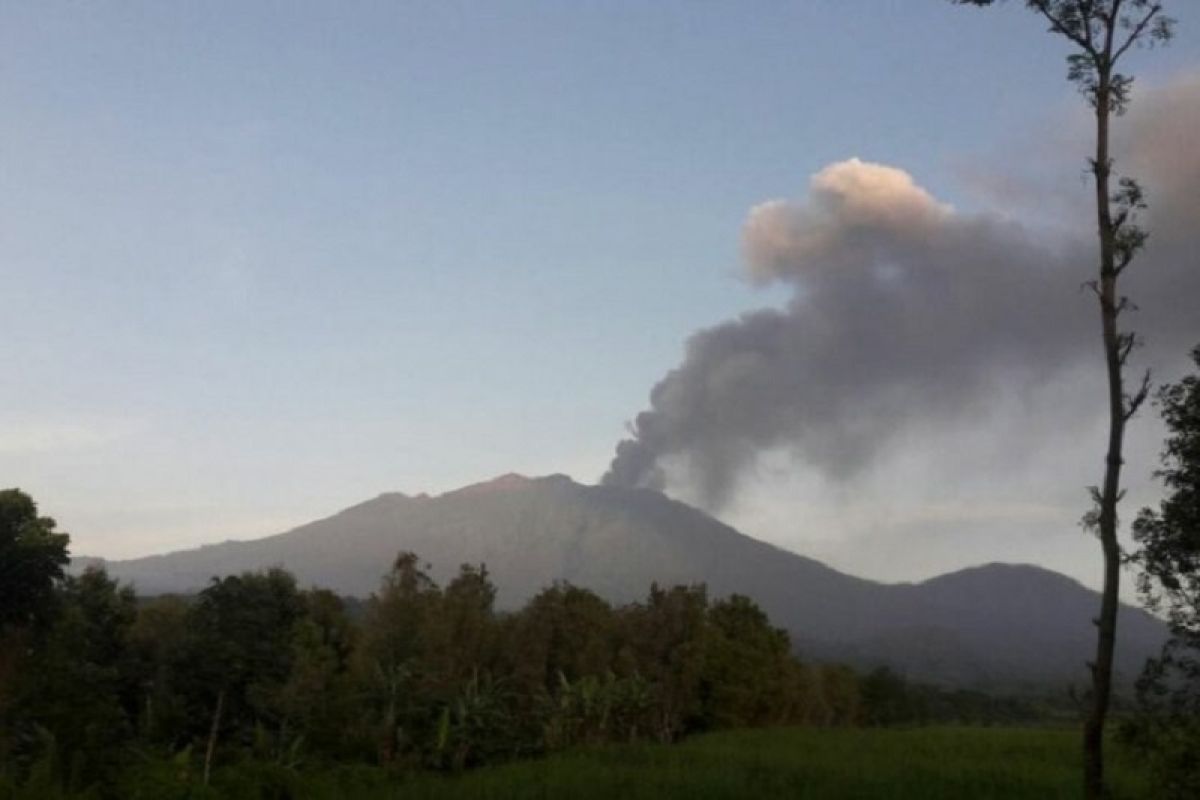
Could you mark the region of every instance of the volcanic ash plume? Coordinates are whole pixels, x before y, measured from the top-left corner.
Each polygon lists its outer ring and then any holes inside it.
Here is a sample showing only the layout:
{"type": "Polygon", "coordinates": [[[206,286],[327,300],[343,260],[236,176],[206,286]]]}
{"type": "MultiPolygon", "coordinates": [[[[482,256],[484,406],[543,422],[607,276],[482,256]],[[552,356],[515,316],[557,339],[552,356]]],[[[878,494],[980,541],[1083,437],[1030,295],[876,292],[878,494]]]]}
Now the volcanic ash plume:
{"type": "Polygon", "coordinates": [[[708,506],[719,507],[728,497],[741,470],[763,449],[785,447],[832,478],[852,477],[902,427],[921,420],[963,418],[1003,381],[1042,381],[1090,343],[1091,306],[1078,300],[1082,272],[1066,263],[1085,264],[1087,252],[1075,247],[1049,249],[1017,225],[986,216],[960,214],[940,203],[901,170],[853,159],[828,166],[811,179],[808,197],[800,202],[773,200],[752,208],[743,227],[743,250],[748,277],[758,283],[783,282],[795,290],[784,309],[765,309],[696,333],[687,341],[685,360],[651,390],[650,408],[637,416],[603,480],[608,484],[662,488],[666,466],[682,468],[708,506]]]}

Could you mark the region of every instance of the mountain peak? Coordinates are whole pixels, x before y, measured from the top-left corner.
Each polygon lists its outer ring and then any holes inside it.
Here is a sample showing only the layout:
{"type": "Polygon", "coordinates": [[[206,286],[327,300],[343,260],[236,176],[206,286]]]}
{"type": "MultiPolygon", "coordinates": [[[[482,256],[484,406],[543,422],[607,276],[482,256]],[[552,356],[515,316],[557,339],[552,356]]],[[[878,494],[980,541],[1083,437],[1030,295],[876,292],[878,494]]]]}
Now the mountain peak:
{"type": "Polygon", "coordinates": [[[1075,579],[1035,564],[992,562],[958,570],[931,578],[924,582],[925,585],[942,585],[947,586],[961,584],[975,587],[990,586],[1020,587],[1024,588],[1069,586],[1083,588],[1075,579]]]}
{"type": "Polygon", "coordinates": [[[516,491],[527,489],[539,484],[553,483],[573,483],[567,475],[557,474],[540,477],[531,477],[513,472],[508,472],[489,480],[469,485],[446,493],[449,495],[474,493],[498,493],[516,491]]]}
{"type": "Polygon", "coordinates": [[[531,478],[514,472],[509,472],[489,480],[473,484],[460,488],[455,492],[501,492],[527,488],[535,481],[531,478]]]}

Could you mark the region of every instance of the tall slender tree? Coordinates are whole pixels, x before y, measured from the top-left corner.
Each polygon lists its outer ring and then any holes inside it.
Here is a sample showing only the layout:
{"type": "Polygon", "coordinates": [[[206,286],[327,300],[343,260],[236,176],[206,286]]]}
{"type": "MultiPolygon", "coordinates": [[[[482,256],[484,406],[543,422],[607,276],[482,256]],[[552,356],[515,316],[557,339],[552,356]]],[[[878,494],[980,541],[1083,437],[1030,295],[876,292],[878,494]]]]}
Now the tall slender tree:
{"type": "MultiPolygon", "coordinates": [[[[1099,247],[1098,275],[1087,283],[1099,300],[1104,358],[1106,367],[1109,426],[1102,484],[1091,488],[1094,506],[1084,517],[1084,524],[1097,532],[1103,554],[1104,574],[1095,659],[1091,664],[1092,686],[1090,709],[1084,725],[1084,793],[1089,800],[1103,796],[1103,734],[1111,693],[1121,559],[1118,535],[1123,443],[1126,425],[1147,397],[1150,376],[1145,374],[1136,389],[1127,390],[1123,370],[1139,338],[1120,324],[1120,316],[1133,305],[1118,289],[1119,279],[1145,244],[1148,234],[1136,222],[1137,213],[1145,207],[1142,190],[1134,178],[1116,175],[1110,149],[1110,118],[1121,115],[1129,104],[1133,77],[1117,70],[1120,60],[1135,46],[1165,43],[1172,36],[1173,20],[1164,13],[1163,3],[1155,0],[1025,0],[1025,5],[1047,22],[1050,32],[1066,39],[1074,49],[1067,57],[1068,79],[1077,86],[1094,111],[1095,129],[1094,153],[1088,160],[1095,190],[1095,209],[1099,247]]],[[[962,5],[991,6],[996,0],[953,0],[962,5]]]]}

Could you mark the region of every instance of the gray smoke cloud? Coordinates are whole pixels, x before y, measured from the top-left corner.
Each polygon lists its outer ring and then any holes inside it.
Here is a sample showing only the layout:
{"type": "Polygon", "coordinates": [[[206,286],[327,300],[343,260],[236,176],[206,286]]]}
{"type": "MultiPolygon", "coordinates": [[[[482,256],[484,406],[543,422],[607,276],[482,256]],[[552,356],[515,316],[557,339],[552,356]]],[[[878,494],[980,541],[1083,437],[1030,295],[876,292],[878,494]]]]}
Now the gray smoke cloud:
{"type": "MultiPolygon", "coordinates": [[[[1094,273],[1095,249],[1085,225],[1074,238],[1056,238],[992,214],[965,214],[939,202],[901,169],[852,159],[828,166],[813,176],[804,200],[770,200],[751,209],[742,229],[742,245],[747,275],[754,283],[788,285],[794,292],[784,308],[759,310],[693,334],[687,342],[684,361],[653,386],[649,408],[636,416],[602,482],[615,485],[662,488],[676,469],[686,475],[703,503],[716,509],[728,500],[740,476],[762,451],[783,447],[831,479],[852,478],[901,432],[920,424],[960,424],[986,420],[991,398],[1001,389],[1039,386],[1090,358],[1100,365],[1096,301],[1080,287],[1094,273]]],[[[1158,348],[1185,350],[1200,333],[1200,276],[1195,251],[1200,215],[1200,150],[1195,137],[1200,81],[1191,80],[1150,95],[1131,121],[1125,157],[1150,191],[1152,246],[1129,273],[1128,289],[1144,310],[1134,322],[1158,348]]]]}

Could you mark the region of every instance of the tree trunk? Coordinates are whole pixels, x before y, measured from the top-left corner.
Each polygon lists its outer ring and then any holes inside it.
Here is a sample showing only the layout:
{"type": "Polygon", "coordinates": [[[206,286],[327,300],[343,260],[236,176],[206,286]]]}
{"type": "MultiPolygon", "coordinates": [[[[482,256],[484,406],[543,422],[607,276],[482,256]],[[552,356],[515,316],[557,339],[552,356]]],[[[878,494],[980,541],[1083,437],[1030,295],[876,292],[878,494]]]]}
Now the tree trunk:
{"type": "Polygon", "coordinates": [[[218,695],[207,744],[203,776],[203,783],[206,787],[209,783],[211,766],[219,731],[225,696],[225,691],[223,688],[218,695]]]}
{"type": "Polygon", "coordinates": [[[1126,418],[1122,374],[1122,347],[1117,318],[1120,311],[1116,294],[1115,233],[1110,204],[1109,120],[1111,108],[1109,46],[1103,56],[1105,62],[1100,65],[1096,95],[1096,152],[1093,170],[1096,194],[1100,265],[1097,289],[1101,313],[1102,334],[1108,386],[1109,428],[1104,477],[1098,500],[1097,529],[1103,554],[1104,572],[1100,611],[1097,620],[1097,643],[1095,659],[1091,665],[1092,687],[1091,706],[1084,728],[1084,795],[1087,800],[1099,800],[1104,796],[1103,735],[1110,700],[1118,605],[1120,552],[1117,534],[1123,440],[1126,418]]]}

